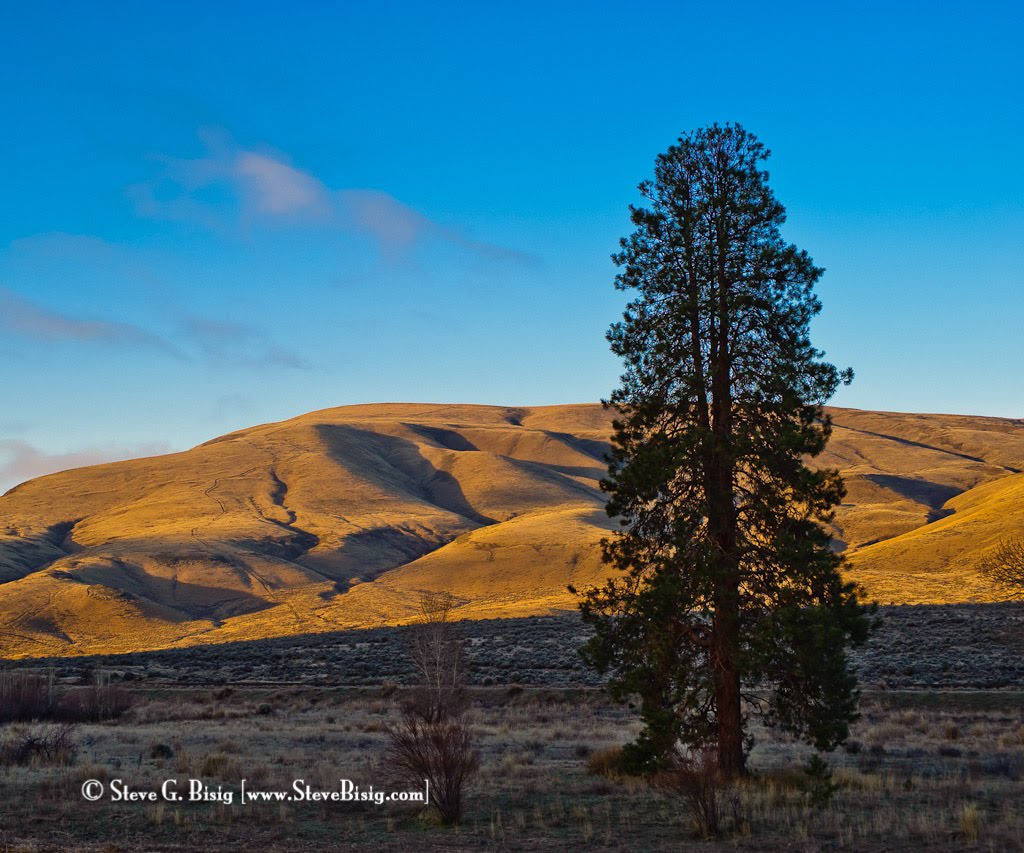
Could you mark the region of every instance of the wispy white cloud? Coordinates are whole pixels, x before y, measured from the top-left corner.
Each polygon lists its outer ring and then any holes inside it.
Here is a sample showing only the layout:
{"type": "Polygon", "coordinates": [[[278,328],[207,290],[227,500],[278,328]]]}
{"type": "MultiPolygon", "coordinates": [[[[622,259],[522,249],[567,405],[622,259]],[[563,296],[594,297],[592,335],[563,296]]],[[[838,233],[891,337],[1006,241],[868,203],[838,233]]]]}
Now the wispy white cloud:
{"type": "Polygon", "coordinates": [[[460,230],[437,222],[383,190],[364,188],[331,188],[312,174],[293,165],[284,155],[276,152],[259,152],[241,148],[222,132],[203,131],[200,135],[206,147],[205,156],[193,160],[159,156],[164,169],[155,179],[128,188],[138,214],[146,217],[188,221],[222,232],[257,224],[280,227],[303,225],[335,228],[363,235],[373,241],[382,254],[389,256],[401,255],[430,242],[444,244],[490,260],[534,261],[528,253],[468,237],[460,230]],[[218,189],[228,197],[210,201],[209,195],[218,189]]]}
{"type": "Polygon", "coordinates": [[[261,215],[280,217],[310,217],[316,219],[330,219],[330,197],[326,187],[313,176],[286,163],[266,155],[243,151],[234,160],[231,173],[236,179],[245,197],[249,210],[261,215]]]}
{"type": "Polygon", "coordinates": [[[165,443],[160,442],[87,448],[67,453],[46,453],[23,440],[0,440],[0,489],[8,489],[12,486],[40,476],[79,467],[127,459],[170,453],[172,448],[165,443]]]}
{"type": "Polygon", "coordinates": [[[177,357],[181,355],[177,349],[161,337],[135,325],[105,320],[77,318],[39,305],[6,288],[0,287],[0,328],[12,334],[44,341],[67,341],[122,346],[146,347],[156,349],[177,357]]]}
{"type": "Polygon", "coordinates": [[[533,261],[532,256],[517,250],[482,241],[472,240],[456,229],[435,222],[386,192],[370,189],[346,189],[335,192],[340,221],[370,236],[383,251],[390,254],[412,248],[426,240],[436,240],[492,260],[533,261]]]}

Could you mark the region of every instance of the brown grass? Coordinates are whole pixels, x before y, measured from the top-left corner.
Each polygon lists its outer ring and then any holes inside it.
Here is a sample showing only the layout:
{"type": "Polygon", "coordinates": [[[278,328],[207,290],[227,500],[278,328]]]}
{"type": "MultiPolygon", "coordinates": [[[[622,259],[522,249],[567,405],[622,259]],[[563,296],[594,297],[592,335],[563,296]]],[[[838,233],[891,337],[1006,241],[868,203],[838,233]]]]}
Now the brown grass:
{"type": "MultiPolygon", "coordinates": [[[[286,788],[299,778],[316,788],[335,788],[342,777],[361,785],[384,785],[385,723],[398,721],[394,698],[383,700],[378,689],[239,687],[222,700],[225,715],[209,717],[204,699],[210,690],[162,687],[136,690],[136,705],[115,723],[79,723],[72,732],[78,754],[72,766],[39,762],[9,766],[0,776],[5,842],[10,848],[101,848],[116,824],[119,850],[179,850],[190,845],[221,849],[338,849],[354,845],[396,850],[605,847],[612,850],[677,849],[694,837],[690,814],[677,797],[632,777],[588,774],[637,730],[633,712],[606,701],[598,691],[526,688],[511,696],[506,688],[474,688],[466,715],[481,748],[481,772],[466,791],[464,821],[457,831],[424,821],[420,806],[299,803],[257,805],[84,803],[78,790],[86,779],[122,779],[138,790],[155,789],[166,777],[194,778],[235,790],[243,777],[265,789],[286,788]],[[275,705],[275,715],[258,714],[262,702],[275,705]]],[[[865,748],[827,756],[838,791],[826,807],[814,807],[809,800],[806,749],[754,729],[758,741],[750,758],[752,776],[723,793],[730,798],[722,836],[698,849],[907,849],[1020,849],[1024,836],[1024,752],[1019,715],[1024,693],[966,691],[954,701],[928,693],[869,693],[853,735],[865,748]],[[950,724],[959,730],[955,742],[945,736],[950,724]],[[946,756],[941,749],[953,745],[960,753],[946,756]]]]}

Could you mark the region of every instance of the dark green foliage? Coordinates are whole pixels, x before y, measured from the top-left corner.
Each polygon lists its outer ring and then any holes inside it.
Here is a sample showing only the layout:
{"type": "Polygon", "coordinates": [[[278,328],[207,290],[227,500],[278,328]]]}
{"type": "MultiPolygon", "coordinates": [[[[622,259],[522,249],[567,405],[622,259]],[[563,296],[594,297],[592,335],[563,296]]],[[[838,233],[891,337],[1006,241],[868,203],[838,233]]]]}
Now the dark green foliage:
{"type": "Polygon", "coordinates": [[[619,572],[603,586],[583,592],[580,612],[597,634],[584,648],[585,660],[608,676],[616,697],[638,696],[645,730],[630,749],[631,762],[650,770],[665,766],[678,746],[716,750],[720,769],[728,778],[744,771],[744,707],[766,712],[776,724],[826,750],[845,740],[855,712],[856,690],[845,647],[865,640],[870,624],[851,586],[840,579],[841,557],[832,551],[825,525],[845,491],[836,471],[808,469],[804,461],[824,450],[832,426],[821,406],[852,373],[836,371],[809,342],[809,322],[821,308],[813,289],[822,272],[806,253],[783,241],[778,230],[785,216],[759,165],[769,154],[755,138],[737,125],[714,126],[687,135],[657,159],[654,179],[639,186],[648,208],[630,208],[635,231],[621,242],[616,288],[638,294],[607,334],[613,351],[624,360],[625,372],[607,404],[618,412],[608,478],[601,485],[609,493],[608,513],[621,519],[622,531],[604,543],[604,559],[619,572]]]}
{"type": "Polygon", "coordinates": [[[817,808],[822,808],[828,805],[840,787],[832,781],[832,770],[819,753],[814,753],[804,770],[807,780],[807,792],[810,805],[817,808]]]}

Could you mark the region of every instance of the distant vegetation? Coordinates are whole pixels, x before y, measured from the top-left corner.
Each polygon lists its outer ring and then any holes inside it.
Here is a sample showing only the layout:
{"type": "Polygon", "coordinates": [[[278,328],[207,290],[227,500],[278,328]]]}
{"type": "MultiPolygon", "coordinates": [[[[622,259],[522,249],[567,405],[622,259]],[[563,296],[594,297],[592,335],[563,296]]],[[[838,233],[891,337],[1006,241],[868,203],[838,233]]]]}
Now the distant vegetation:
{"type": "Polygon", "coordinates": [[[71,687],[57,684],[52,668],[46,675],[0,669],[0,722],[53,720],[69,722],[98,721],[118,718],[131,707],[131,694],[114,683],[110,674],[99,671],[91,675],[87,686],[71,687]]]}
{"type": "MultiPolygon", "coordinates": [[[[130,654],[18,660],[6,664],[11,672],[27,672],[48,678],[51,671],[59,684],[74,690],[98,668],[108,674],[115,686],[160,686],[292,684],[329,687],[336,686],[414,685],[417,675],[408,651],[410,626],[317,634],[130,654]]],[[[861,684],[874,689],[973,689],[1024,688],[1024,612],[1018,603],[880,607],[881,628],[865,647],[854,652],[853,659],[861,684]]],[[[488,689],[514,685],[596,687],[604,681],[582,662],[576,650],[591,634],[576,615],[462,622],[457,626],[466,643],[469,685],[488,689]]]]}

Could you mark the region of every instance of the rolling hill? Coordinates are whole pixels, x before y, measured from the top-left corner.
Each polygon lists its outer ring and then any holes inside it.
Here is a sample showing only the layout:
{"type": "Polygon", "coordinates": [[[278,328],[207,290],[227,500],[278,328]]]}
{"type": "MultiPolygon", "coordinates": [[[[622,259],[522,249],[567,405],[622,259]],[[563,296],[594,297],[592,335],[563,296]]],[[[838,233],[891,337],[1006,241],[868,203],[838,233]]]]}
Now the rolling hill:
{"type": "MultiPolygon", "coordinates": [[[[598,485],[610,430],[608,414],[597,404],[518,408],[462,405],[387,404],[333,408],[228,434],[185,452],[65,471],[20,484],[0,499],[0,641],[4,657],[131,651],[398,623],[414,618],[421,590],[448,589],[458,598],[463,618],[521,616],[574,607],[565,585],[600,582],[608,572],[600,562],[599,541],[612,529],[598,485]]],[[[975,571],[979,559],[1003,537],[1024,527],[1024,421],[980,417],[906,414],[831,409],[836,427],[828,449],[816,463],[842,470],[849,492],[835,519],[836,544],[850,555],[850,574],[882,602],[928,603],[991,600],[995,595],[975,571]]]]}

